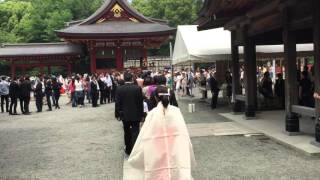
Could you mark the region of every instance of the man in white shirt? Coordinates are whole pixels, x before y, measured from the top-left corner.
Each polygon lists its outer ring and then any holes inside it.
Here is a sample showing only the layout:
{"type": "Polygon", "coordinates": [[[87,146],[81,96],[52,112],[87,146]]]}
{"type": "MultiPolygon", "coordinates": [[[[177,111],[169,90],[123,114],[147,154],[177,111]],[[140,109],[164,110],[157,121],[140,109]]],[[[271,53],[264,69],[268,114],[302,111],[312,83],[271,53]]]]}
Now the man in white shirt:
{"type": "Polygon", "coordinates": [[[10,84],[6,79],[6,77],[2,77],[0,83],[0,87],[1,103],[1,112],[4,113],[4,100],[6,104],[6,112],[9,112],[9,88],[10,84]]]}
{"type": "Polygon", "coordinates": [[[111,92],[113,84],[112,81],[111,76],[107,73],[104,79],[104,83],[106,84],[106,94],[108,101],[109,104],[111,101],[111,92]]]}

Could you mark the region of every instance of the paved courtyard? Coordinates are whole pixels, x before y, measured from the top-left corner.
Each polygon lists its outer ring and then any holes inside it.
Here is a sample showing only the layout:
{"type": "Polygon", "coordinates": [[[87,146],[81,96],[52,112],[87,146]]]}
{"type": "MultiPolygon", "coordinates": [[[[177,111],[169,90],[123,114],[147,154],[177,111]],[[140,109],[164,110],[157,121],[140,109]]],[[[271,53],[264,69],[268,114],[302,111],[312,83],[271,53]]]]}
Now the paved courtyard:
{"type": "MultiPolygon", "coordinates": [[[[110,104],[95,108],[88,107],[76,109],[63,105],[61,109],[53,112],[33,113],[29,116],[11,116],[0,114],[0,179],[86,179],[99,179],[122,180],[124,159],[123,150],[123,135],[121,123],[114,119],[114,104],[110,104]]],[[[320,158],[307,156],[275,142],[264,136],[259,135],[255,136],[254,132],[234,123],[219,115],[219,113],[228,112],[227,108],[221,108],[212,111],[207,103],[194,100],[196,107],[196,113],[188,113],[188,104],[191,100],[183,97],[179,102],[186,121],[191,132],[193,144],[197,162],[197,166],[193,173],[195,180],[264,179],[285,179],[310,180],[319,179],[320,169],[320,158]],[[234,134],[230,131],[239,132],[234,134]]]]}

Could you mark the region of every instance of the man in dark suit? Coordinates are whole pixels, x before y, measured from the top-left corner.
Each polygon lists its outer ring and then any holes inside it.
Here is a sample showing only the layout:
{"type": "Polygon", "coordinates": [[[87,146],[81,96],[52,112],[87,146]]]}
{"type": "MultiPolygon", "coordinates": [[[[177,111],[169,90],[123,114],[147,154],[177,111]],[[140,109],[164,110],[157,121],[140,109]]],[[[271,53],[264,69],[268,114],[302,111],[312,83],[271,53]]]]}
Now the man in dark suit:
{"type": "Polygon", "coordinates": [[[36,87],[34,91],[35,94],[34,94],[36,101],[37,112],[42,112],[43,102],[44,92],[43,94],[42,88],[43,90],[42,85],[43,87],[42,82],[40,79],[37,83],[36,87]]]}
{"type": "Polygon", "coordinates": [[[24,115],[29,115],[30,113],[29,109],[30,99],[30,94],[32,89],[31,87],[31,83],[29,79],[29,77],[25,77],[25,80],[21,83],[20,87],[21,93],[21,97],[23,101],[23,111],[24,115]]]}
{"type": "Polygon", "coordinates": [[[52,98],[52,83],[50,78],[48,78],[45,82],[45,94],[47,102],[48,110],[46,111],[52,111],[51,96],[52,98]]]}
{"type": "Polygon", "coordinates": [[[143,109],[143,98],[142,89],[137,85],[133,84],[133,77],[129,72],[124,74],[125,85],[118,87],[116,91],[115,115],[115,117],[121,119],[123,123],[124,131],[124,137],[126,149],[124,150],[128,156],[131,152],[139,133],[140,123],[142,119],[144,114],[143,109]]]}
{"type": "Polygon", "coordinates": [[[17,80],[15,77],[10,84],[9,91],[9,95],[11,100],[9,112],[10,115],[17,115],[17,109],[16,111],[17,105],[17,100],[19,96],[19,86],[17,82],[17,80]]]}
{"type": "Polygon", "coordinates": [[[101,76],[98,80],[98,84],[100,89],[99,88],[100,92],[100,105],[105,104],[106,104],[106,86],[102,79],[102,78],[101,76]]]}
{"type": "Polygon", "coordinates": [[[211,108],[214,109],[216,108],[217,104],[218,97],[220,89],[219,89],[217,80],[216,79],[216,74],[214,73],[213,72],[210,76],[209,82],[211,89],[212,95],[211,108]]]}
{"type": "Polygon", "coordinates": [[[99,96],[99,90],[100,90],[98,82],[96,78],[96,76],[92,76],[92,79],[90,83],[91,90],[90,94],[91,92],[92,103],[92,107],[98,107],[98,104],[97,104],[99,96]]]}

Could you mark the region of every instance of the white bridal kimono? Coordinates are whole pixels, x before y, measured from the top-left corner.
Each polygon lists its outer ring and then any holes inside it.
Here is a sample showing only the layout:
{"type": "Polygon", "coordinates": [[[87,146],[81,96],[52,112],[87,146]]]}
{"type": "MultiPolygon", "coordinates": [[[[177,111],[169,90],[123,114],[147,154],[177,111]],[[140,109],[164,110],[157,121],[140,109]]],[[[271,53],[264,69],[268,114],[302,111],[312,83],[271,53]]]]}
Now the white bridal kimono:
{"type": "Polygon", "coordinates": [[[192,180],[191,169],[195,164],[194,154],[188,131],[182,114],[179,108],[169,105],[165,112],[162,103],[159,103],[157,107],[152,110],[147,116],[128,161],[130,165],[135,171],[130,177],[135,180],[192,180]]]}

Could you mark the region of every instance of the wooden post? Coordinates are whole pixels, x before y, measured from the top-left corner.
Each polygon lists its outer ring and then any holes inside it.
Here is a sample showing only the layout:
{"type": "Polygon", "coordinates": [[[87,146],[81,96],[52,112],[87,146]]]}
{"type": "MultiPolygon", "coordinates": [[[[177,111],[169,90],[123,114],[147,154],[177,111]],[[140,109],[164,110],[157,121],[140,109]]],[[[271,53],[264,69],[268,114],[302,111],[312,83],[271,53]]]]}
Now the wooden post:
{"type": "Polygon", "coordinates": [[[148,61],[147,52],[147,48],[143,48],[143,68],[147,68],[148,66],[148,61]]]}
{"type": "Polygon", "coordinates": [[[244,62],[245,76],[244,78],[245,82],[246,102],[245,100],[246,105],[245,110],[245,114],[246,118],[251,119],[249,118],[254,118],[256,114],[257,102],[257,81],[256,70],[257,72],[256,63],[256,51],[255,44],[252,38],[248,37],[245,31],[244,30],[243,36],[244,34],[244,62]]]}
{"type": "Polygon", "coordinates": [[[122,58],[122,51],[121,47],[116,47],[116,53],[115,51],[116,55],[116,66],[118,67],[115,67],[119,70],[122,70],[124,66],[122,58]]]}
{"type": "MultiPolygon", "coordinates": [[[[315,84],[315,91],[319,93],[320,93],[320,1],[318,0],[314,0],[314,25],[314,43],[315,59],[314,64],[315,80],[314,78],[315,84]]],[[[320,102],[318,99],[316,102],[316,114],[317,118],[315,131],[316,142],[319,143],[320,143],[320,119],[319,121],[320,113],[320,102]]]]}
{"type": "Polygon", "coordinates": [[[92,44],[91,42],[90,51],[90,69],[92,74],[96,73],[96,68],[97,70],[96,63],[96,51],[95,42],[93,42],[92,44]]]}
{"type": "Polygon", "coordinates": [[[287,8],[284,9],[283,20],[284,23],[283,28],[283,32],[284,54],[284,59],[286,79],[285,80],[285,89],[286,93],[285,97],[286,109],[286,131],[289,135],[293,135],[299,132],[300,128],[299,127],[299,119],[297,114],[292,112],[292,105],[297,105],[298,103],[298,95],[297,72],[297,67],[296,62],[297,58],[296,45],[295,34],[291,31],[289,29],[289,24],[290,20],[289,13],[287,8]]]}
{"type": "Polygon", "coordinates": [[[232,93],[234,101],[233,108],[233,112],[238,113],[236,112],[241,112],[241,102],[237,100],[236,100],[235,96],[241,94],[240,79],[240,74],[239,55],[239,50],[237,45],[235,45],[236,36],[236,32],[233,31],[231,34],[232,39],[231,37],[232,50],[232,72],[232,93]]]}

